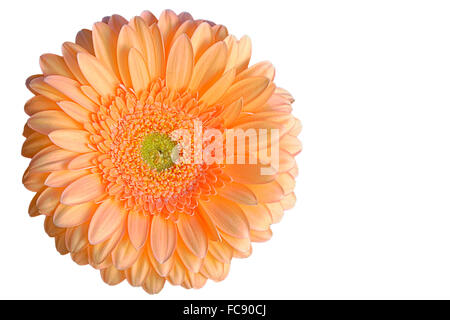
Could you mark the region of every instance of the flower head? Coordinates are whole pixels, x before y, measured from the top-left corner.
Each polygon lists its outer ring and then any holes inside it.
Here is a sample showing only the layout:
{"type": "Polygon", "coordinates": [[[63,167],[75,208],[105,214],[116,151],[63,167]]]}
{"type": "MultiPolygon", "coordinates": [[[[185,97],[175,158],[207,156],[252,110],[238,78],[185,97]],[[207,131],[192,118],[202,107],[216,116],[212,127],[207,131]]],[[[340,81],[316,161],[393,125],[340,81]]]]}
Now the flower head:
{"type": "Polygon", "coordinates": [[[30,117],[25,125],[22,155],[32,159],[23,176],[24,186],[36,193],[28,209],[31,216],[45,215],[46,234],[55,238],[56,248],[62,254],[70,253],[73,260],[80,265],[89,264],[100,271],[104,282],[113,285],[127,279],[132,286],[142,286],[148,293],[157,293],[163,288],[165,281],[188,288],[201,288],[209,278],[218,282],[227,276],[232,258],[243,258],[251,255],[251,242],[265,242],[272,236],[270,225],[279,222],[285,210],[290,209],[295,203],[294,187],[297,168],[294,158],[302,149],[297,137],[302,125],[291,114],[292,95],[274,84],[274,67],[267,61],[250,66],[251,46],[248,36],[237,40],[224,26],[201,20],[194,20],[190,14],[165,10],[159,19],[147,11],[129,21],[116,14],[94,24],[92,31],[84,29],[77,34],[75,43],[67,42],[62,45],[62,56],[44,53],[40,60],[42,74],[31,76],[26,83],[34,96],[25,104],[25,111],[30,117]]]}

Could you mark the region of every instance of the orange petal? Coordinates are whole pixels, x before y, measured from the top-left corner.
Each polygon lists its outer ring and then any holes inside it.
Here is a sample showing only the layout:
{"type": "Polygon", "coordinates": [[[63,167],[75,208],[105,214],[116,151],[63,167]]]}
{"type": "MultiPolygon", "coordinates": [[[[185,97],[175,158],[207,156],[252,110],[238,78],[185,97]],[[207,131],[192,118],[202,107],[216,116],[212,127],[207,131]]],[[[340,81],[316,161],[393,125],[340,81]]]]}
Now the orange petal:
{"type": "Polygon", "coordinates": [[[211,255],[219,261],[223,263],[230,263],[233,256],[233,249],[224,241],[210,241],[209,244],[208,250],[211,255]]]}
{"type": "Polygon", "coordinates": [[[45,181],[45,185],[55,188],[59,188],[68,186],[71,183],[79,178],[88,174],[89,174],[89,171],[85,170],[79,170],[75,171],[71,170],[62,170],[60,171],[56,171],[49,174],[45,181]]]}
{"type": "Polygon", "coordinates": [[[65,238],[65,243],[66,247],[70,252],[74,253],[78,252],[87,246],[88,244],[87,234],[89,225],[88,223],[85,223],[72,228],[68,228],[66,231],[65,238]]]}
{"type": "Polygon", "coordinates": [[[167,261],[172,255],[175,249],[176,245],[177,238],[176,227],[174,223],[170,220],[165,219],[160,215],[156,215],[152,220],[150,238],[152,251],[155,258],[161,264],[167,261]]]}
{"type": "Polygon", "coordinates": [[[265,77],[271,81],[273,81],[275,76],[275,69],[273,65],[268,61],[265,61],[258,63],[240,73],[235,80],[239,81],[244,79],[244,78],[261,76],[265,77]]]}
{"type": "Polygon", "coordinates": [[[91,120],[90,118],[91,112],[78,104],[71,101],[59,101],[57,105],[68,115],[73,119],[78,122],[81,123],[87,122],[91,120]]]}
{"type": "Polygon", "coordinates": [[[196,273],[199,272],[200,268],[202,264],[203,261],[204,260],[193,254],[191,250],[187,248],[183,241],[177,241],[177,246],[176,250],[177,254],[181,261],[187,269],[191,271],[196,273]]]}
{"type": "Polygon", "coordinates": [[[174,91],[181,91],[186,89],[191,79],[193,68],[193,54],[191,42],[187,36],[184,34],[177,38],[174,44],[171,49],[168,57],[166,73],[166,81],[168,88],[174,91]]]}
{"type": "Polygon", "coordinates": [[[122,238],[119,242],[116,247],[112,252],[112,260],[115,267],[119,270],[125,270],[131,267],[136,261],[139,256],[140,251],[135,248],[132,244],[127,234],[125,233],[122,238]]]}
{"type": "Polygon", "coordinates": [[[248,78],[237,82],[229,88],[225,95],[221,100],[224,105],[228,105],[242,97],[244,101],[244,105],[250,102],[257,97],[266,89],[270,82],[267,78],[261,77],[254,77],[248,78]]]}
{"type": "Polygon", "coordinates": [[[150,26],[159,20],[154,16],[154,14],[147,10],[146,10],[142,12],[140,16],[141,16],[147,25],[148,26],[150,26]]]}
{"type": "Polygon", "coordinates": [[[52,110],[59,110],[58,106],[55,102],[55,101],[49,99],[44,96],[40,95],[33,97],[27,101],[24,107],[24,110],[27,115],[31,116],[36,113],[43,111],[52,110]]]}
{"type": "Polygon", "coordinates": [[[52,131],[49,135],[50,140],[56,145],[64,149],[75,152],[84,153],[94,151],[88,146],[90,134],[87,131],[81,130],[65,129],[63,130],[58,130],[52,131]]]}
{"type": "Polygon", "coordinates": [[[250,39],[248,36],[244,36],[239,40],[238,45],[238,58],[236,62],[236,66],[237,72],[238,73],[242,71],[247,68],[250,61],[252,48],[250,39]]]}
{"type": "Polygon", "coordinates": [[[130,284],[131,285],[136,287],[141,286],[144,282],[150,270],[151,266],[146,254],[145,251],[141,251],[139,257],[136,261],[130,268],[126,270],[125,274],[127,279],[130,284]]]}
{"type": "MultiPolygon", "coordinates": [[[[98,105],[88,98],[81,90],[78,82],[74,80],[64,77],[56,75],[52,75],[45,77],[44,81],[48,84],[62,93],[77,103],[91,111],[96,112],[98,109],[98,105]]],[[[61,100],[67,100],[66,98],[61,100]]]]}
{"type": "Polygon", "coordinates": [[[124,217],[124,213],[121,208],[119,203],[116,200],[108,199],[99,205],[91,221],[88,234],[89,242],[93,245],[98,244],[108,239],[120,226],[124,217]]]}
{"type": "Polygon", "coordinates": [[[272,218],[268,209],[264,205],[261,204],[257,205],[250,206],[244,205],[240,205],[249,223],[250,229],[253,230],[262,231],[267,230],[270,226],[272,222],[272,218]]]}
{"type": "Polygon", "coordinates": [[[275,175],[263,175],[261,170],[266,167],[262,165],[236,164],[227,164],[223,171],[233,178],[233,180],[239,183],[248,184],[264,184],[272,181],[275,179],[275,175]]]}
{"type": "Polygon", "coordinates": [[[150,81],[150,77],[148,72],[147,67],[141,54],[135,48],[131,48],[129,52],[128,61],[130,75],[133,87],[136,93],[139,94],[143,91],[146,90],[149,85],[150,81]]]}
{"type": "Polygon", "coordinates": [[[144,42],[146,49],[147,61],[147,65],[149,69],[149,74],[152,81],[156,79],[164,77],[165,73],[165,55],[164,42],[160,31],[157,24],[153,24],[150,28],[148,33],[145,33],[144,42]]]}
{"type": "Polygon", "coordinates": [[[265,206],[269,211],[272,218],[272,223],[275,224],[280,222],[284,214],[284,212],[283,208],[280,203],[269,203],[265,204],[265,206]]]}
{"type": "Polygon", "coordinates": [[[24,174],[22,181],[24,185],[28,190],[32,191],[37,192],[43,187],[46,180],[48,176],[48,173],[31,173],[27,170],[24,174]]]}
{"type": "Polygon", "coordinates": [[[87,50],[90,54],[94,55],[93,40],[93,38],[92,31],[87,29],[82,29],[77,33],[75,42],[82,47],[87,50]]]}
{"type": "Polygon", "coordinates": [[[188,248],[198,257],[203,258],[206,254],[208,247],[208,241],[207,236],[203,229],[201,222],[197,216],[180,215],[179,219],[177,222],[177,227],[180,235],[182,239],[188,248]]]}
{"type": "Polygon", "coordinates": [[[246,185],[255,194],[257,199],[258,199],[258,203],[266,203],[277,202],[282,199],[284,195],[284,191],[279,184],[275,180],[265,184],[260,184],[246,185]]]}
{"type": "Polygon", "coordinates": [[[201,57],[195,65],[191,81],[188,88],[192,91],[202,93],[206,91],[209,87],[219,79],[223,72],[225,68],[227,59],[227,50],[226,46],[224,42],[218,42],[210,47],[201,57]]]}
{"type": "Polygon", "coordinates": [[[64,112],[55,110],[49,110],[36,113],[28,120],[27,124],[34,130],[47,136],[50,132],[61,129],[78,129],[82,127],[75,121],[66,115],[64,112]]]}
{"type": "MultiPolygon", "coordinates": [[[[110,254],[124,234],[125,230],[122,223],[110,236],[107,240],[98,244],[89,247],[89,255],[90,263],[95,267],[99,266],[108,262],[108,257],[110,261],[111,257],[110,254]]],[[[112,264],[112,261],[109,262],[112,264]]]]}
{"type": "Polygon", "coordinates": [[[97,207],[93,202],[89,202],[78,205],[72,206],[68,206],[63,204],[59,204],[55,211],[53,217],[53,221],[56,226],[63,228],[74,227],[82,224],[88,220],[92,215],[95,211],[97,207]]]}
{"type": "Polygon", "coordinates": [[[205,259],[201,269],[200,272],[206,277],[211,279],[215,281],[220,281],[221,278],[224,271],[224,264],[220,262],[213,257],[209,254],[208,254],[205,259]]]}
{"type": "Polygon", "coordinates": [[[117,44],[117,59],[118,67],[121,79],[123,84],[127,87],[132,87],[131,77],[130,76],[128,64],[128,58],[129,52],[132,47],[137,47],[138,45],[137,43],[138,41],[136,33],[130,26],[124,25],[120,31],[117,44]]]}
{"type": "Polygon", "coordinates": [[[44,77],[43,76],[39,76],[34,78],[29,82],[29,88],[35,92],[35,94],[39,94],[42,95],[51,100],[56,101],[66,100],[67,96],[44,81],[44,77]]]}
{"type": "Polygon", "coordinates": [[[265,242],[271,239],[272,237],[272,231],[270,228],[267,230],[262,231],[250,230],[250,238],[252,242],[265,242]]]}
{"type": "Polygon", "coordinates": [[[93,32],[93,42],[95,53],[95,55],[103,64],[106,67],[111,71],[118,77],[120,76],[117,63],[117,36],[114,32],[110,27],[111,26],[101,22],[99,22],[94,24],[92,32],[93,32]]]}
{"type": "Polygon", "coordinates": [[[239,206],[234,202],[218,196],[216,196],[207,201],[199,201],[202,208],[216,225],[220,229],[225,232],[238,238],[247,238],[249,234],[249,228],[247,219],[239,206]]]}
{"type": "Polygon", "coordinates": [[[101,276],[104,282],[112,286],[120,283],[125,279],[125,275],[124,272],[119,270],[113,266],[109,267],[101,270],[101,276]]]}
{"type": "Polygon", "coordinates": [[[253,192],[246,185],[234,182],[227,184],[222,188],[217,190],[219,195],[228,199],[242,204],[251,205],[256,205],[258,202],[257,198],[253,192]]]}
{"type": "Polygon", "coordinates": [[[22,147],[21,154],[25,157],[31,158],[33,157],[39,152],[52,144],[48,137],[45,135],[39,134],[41,133],[34,132],[26,139],[22,147]]]}
{"type": "MultiPolygon", "coordinates": [[[[244,253],[248,253],[251,249],[251,243],[249,238],[236,238],[222,232],[221,236],[231,247],[239,252],[244,253]]],[[[235,253],[234,251],[233,256],[235,253]]]]}
{"type": "Polygon", "coordinates": [[[200,57],[206,50],[212,44],[213,38],[211,27],[208,22],[202,22],[197,28],[194,32],[191,39],[193,50],[195,61],[198,61],[200,57]]]}
{"type": "Polygon", "coordinates": [[[234,68],[228,71],[208,89],[201,97],[200,101],[208,105],[212,105],[219,101],[228,90],[234,81],[236,73],[234,68]]]}
{"type": "Polygon", "coordinates": [[[296,202],[296,197],[294,193],[290,193],[290,194],[286,196],[286,197],[281,200],[281,206],[282,206],[284,210],[289,210],[293,208],[296,202]]]}
{"type": "Polygon", "coordinates": [[[149,229],[149,217],[136,213],[130,213],[128,216],[128,232],[131,242],[136,249],[139,249],[144,246],[145,242],[146,242],[149,229]]]}
{"type": "Polygon", "coordinates": [[[70,160],[74,158],[78,154],[73,152],[57,148],[56,146],[50,146],[35,156],[30,163],[29,168],[31,172],[45,172],[65,170],[67,165],[70,160]]]}
{"type": "Polygon", "coordinates": [[[163,288],[165,283],[165,279],[158,275],[154,270],[150,270],[150,271],[147,276],[147,277],[142,286],[145,291],[150,294],[156,294],[160,292],[163,288]]]}
{"type": "Polygon", "coordinates": [[[105,97],[114,96],[116,89],[119,85],[119,81],[116,77],[115,74],[102,64],[98,59],[91,55],[87,53],[79,53],[77,57],[80,69],[87,80],[94,89],[101,95],[105,97]]]}
{"type": "Polygon", "coordinates": [[[99,174],[92,174],[85,176],[78,179],[66,187],[61,197],[61,203],[68,205],[75,205],[80,204],[91,201],[103,195],[105,191],[103,183],[99,174]]]}
{"type": "Polygon", "coordinates": [[[75,78],[71,72],[64,61],[63,57],[53,54],[45,54],[40,57],[40,66],[42,71],[45,76],[50,75],[59,75],[64,76],[70,78],[75,78]]]}
{"type": "Polygon", "coordinates": [[[98,157],[101,154],[97,152],[90,152],[88,153],[82,154],[77,156],[70,161],[67,167],[71,170],[87,169],[93,167],[94,165],[93,160],[98,157]]]}
{"type": "Polygon", "coordinates": [[[179,20],[177,15],[171,10],[164,10],[161,14],[158,22],[158,26],[161,31],[162,37],[164,41],[164,45],[167,50],[170,48],[169,45],[172,41],[172,38],[176,29],[179,24],[179,20]]]}
{"type": "Polygon", "coordinates": [[[79,45],[74,43],[69,42],[65,42],[62,47],[62,51],[64,60],[71,72],[80,83],[81,84],[88,84],[80,69],[78,63],[77,58],[77,54],[81,52],[89,53],[88,51],[79,45]]]}
{"type": "Polygon", "coordinates": [[[59,199],[61,195],[62,190],[58,188],[48,188],[43,191],[39,197],[36,202],[36,206],[41,214],[48,215],[52,215],[56,207],[59,203],[59,199]]]}

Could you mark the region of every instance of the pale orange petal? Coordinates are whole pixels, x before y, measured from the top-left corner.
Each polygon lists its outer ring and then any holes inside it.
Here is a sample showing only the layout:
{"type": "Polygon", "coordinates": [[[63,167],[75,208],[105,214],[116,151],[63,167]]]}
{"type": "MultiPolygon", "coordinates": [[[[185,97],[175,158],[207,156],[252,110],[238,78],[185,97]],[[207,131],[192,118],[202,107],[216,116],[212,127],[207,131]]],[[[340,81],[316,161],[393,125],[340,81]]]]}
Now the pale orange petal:
{"type": "Polygon", "coordinates": [[[56,226],[63,228],[74,227],[82,224],[88,220],[92,216],[98,206],[91,202],[87,202],[79,205],[72,206],[68,206],[63,204],[59,204],[55,211],[53,217],[53,221],[56,226]]]}
{"type": "Polygon", "coordinates": [[[56,145],[64,149],[75,152],[84,153],[93,151],[89,146],[89,140],[90,134],[86,131],[82,130],[64,129],[62,130],[58,130],[52,131],[49,135],[50,140],[56,145]]]}
{"type": "Polygon", "coordinates": [[[120,76],[117,63],[117,36],[108,24],[100,22],[94,24],[93,29],[93,42],[95,53],[95,55],[103,64],[106,67],[111,71],[118,77],[120,76]]]}
{"type": "Polygon", "coordinates": [[[78,171],[70,170],[63,170],[59,171],[51,172],[48,176],[45,181],[45,185],[55,188],[59,188],[68,186],[71,183],[79,178],[89,174],[89,171],[85,170],[76,170],[78,171]]]}
{"type": "Polygon", "coordinates": [[[164,263],[171,257],[175,250],[177,239],[176,225],[170,220],[166,219],[160,215],[157,215],[153,217],[151,226],[150,241],[153,254],[156,260],[160,263],[164,263]]]}
{"type": "Polygon", "coordinates": [[[149,229],[149,217],[147,216],[141,215],[137,213],[130,213],[128,216],[128,232],[131,242],[136,249],[139,249],[144,246],[145,242],[146,242],[149,229]]]}
{"type": "Polygon", "coordinates": [[[178,38],[176,39],[174,44],[171,49],[168,57],[166,73],[166,79],[167,87],[172,90],[177,91],[181,91],[186,89],[191,79],[193,68],[193,54],[191,42],[187,36],[183,34],[178,38]]]}
{"type": "Polygon", "coordinates": [[[42,71],[44,75],[59,75],[64,76],[70,78],[74,78],[73,74],[67,66],[65,62],[63,57],[53,54],[45,54],[40,57],[40,66],[42,71]]]}
{"type": "Polygon", "coordinates": [[[256,195],[252,191],[252,190],[247,187],[243,184],[233,182],[226,185],[222,188],[217,190],[219,195],[228,199],[242,204],[251,205],[256,205],[258,202],[256,195]]]}
{"type": "Polygon", "coordinates": [[[201,207],[216,225],[220,229],[228,233],[229,234],[239,238],[244,238],[248,237],[249,228],[247,219],[242,211],[239,206],[235,203],[222,197],[216,196],[217,197],[210,198],[209,201],[200,201],[200,205],[201,207]]]}
{"type": "Polygon", "coordinates": [[[28,120],[27,124],[34,130],[47,136],[50,132],[61,129],[80,129],[81,125],[66,115],[64,112],[55,110],[49,110],[36,113],[28,120]]]}
{"type": "Polygon", "coordinates": [[[118,202],[112,199],[108,199],[100,204],[100,205],[95,212],[90,224],[88,237],[91,244],[94,245],[98,244],[108,239],[115,230],[120,227],[121,223],[124,218],[124,214],[118,202]]]}
{"type": "Polygon", "coordinates": [[[136,93],[139,94],[148,88],[150,81],[150,77],[147,68],[146,64],[141,54],[135,48],[131,48],[129,52],[128,62],[130,75],[133,87],[136,93]]]}
{"type": "Polygon", "coordinates": [[[68,205],[75,205],[80,204],[91,201],[103,195],[104,191],[104,186],[102,182],[101,178],[99,174],[89,174],[91,175],[84,176],[78,179],[65,188],[62,194],[61,199],[61,203],[68,205]]]}
{"type": "Polygon", "coordinates": [[[179,233],[182,239],[188,248],[197,256],[203,258],[206,254],[208,247],[208,241],[207,236],[203,229],[201,222],[197,216],[180,215],[177,225],[179,233]]]}

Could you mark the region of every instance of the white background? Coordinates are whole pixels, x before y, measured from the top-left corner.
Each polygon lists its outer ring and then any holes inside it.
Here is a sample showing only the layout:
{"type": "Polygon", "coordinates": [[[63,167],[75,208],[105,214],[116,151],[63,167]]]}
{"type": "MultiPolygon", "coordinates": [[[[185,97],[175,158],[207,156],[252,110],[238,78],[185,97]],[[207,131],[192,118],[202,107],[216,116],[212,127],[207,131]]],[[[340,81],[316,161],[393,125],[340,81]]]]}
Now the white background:
{"type": "Polygon", "coordinates": [[[1,143],[0,298],[189,299],[286,299],[450,298],[450,15],[449,1],[198,1],[114,1],[2,1],[0,66],[1,96],[1,143]],[[253,62],[270,59],[277,68],[276,84],[291,91],[295,97],[294,114],[304,122],[304,151],[298,158],[300,174],[296,191],[299,201],[279,225],[273,226],[274,236],[269,243],[255,245],[253,255],[247,260],[234,260],[229,277],[221,283],[209,282],[202,290],[190,291],[167,284],[161,295],[149,296],[143,290],[131,287],[125,282],[115,287],[106,286],[95,269],[77,266],[68,256],[60,256],[43,230],[43,218],[28,218],[27,207],[32,195],[21,185],[21,177],[28,161],[20,156],[23,124],[27,121],[22,106],[31,95],[23,86],[27,76],[39,72],[38,57],[45,52],[60,53],[60,45],[67,40],[73,41],[77,31],[110,14],[117,13],[129,18],[147,8],[157,15],[165,8],[191,12],[195,17],[208,19],[226,25],[230,32],[238,36],[249,34],[253,41],[253,62]]]}

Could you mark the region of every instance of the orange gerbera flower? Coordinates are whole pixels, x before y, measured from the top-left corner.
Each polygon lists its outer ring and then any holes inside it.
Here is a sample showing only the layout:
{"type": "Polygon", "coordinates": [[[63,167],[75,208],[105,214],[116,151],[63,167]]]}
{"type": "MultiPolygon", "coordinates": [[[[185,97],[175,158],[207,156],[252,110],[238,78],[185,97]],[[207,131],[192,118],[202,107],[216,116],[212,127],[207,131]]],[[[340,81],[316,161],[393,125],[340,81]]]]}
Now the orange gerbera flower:
{"type": "MultiPolygon", "coordinates": [[[[67,42],[62,45],[62,55],[44,54],[40,59],[42,74],[31,76],[26,85],[34,95],[25,105],[25,111],[30,117],[25,125],[22,155],[32,159],[23,177],[24,186],[36,193],[29,207],[30,216],[44,215],[46,234],[55,238],[56,248],[62,254],[70,253],[73,260],[80,265],[89,264],[100,271],[104,282],[114,286],[126,278],[132,286],[141,286],[149,293],[157,293],[163,288],[165,281],[188,288],[201,288],[209,278],[219,282],[227,276],[232,257],[243,258],[251,255],[251,242],[264,242],[272,236],[270,225],[279,222],[285,210],[290,209],[295,203],[294,187],[297,168],[294,158],[302,149],[297,137],[302,125],[291,114],[293,100],[289,92],[274,86],[274,67],[268,61],[249,66],[251,46],[248,36],[238,40],[227,32],[226,27],[203,20],[194,20],[190,14],[165,10],[158,21],[148,10],[128,21],[116,14],[94,24],[92,31],[84,29],[77,34],[76,43],[67,42]],[[186,136],[196,135],[198,123],[202,128],[200,134],[209,129],[222,133],[229,129],[277,129],[279,133],[267,144],[258,143],[256,163],[185,161],[196,148],[185,142],[186,136]],[[276,145],[279,162],[268,174],[261,171],[267,165],[259,155],[276,145]],[[171,133],[182,129],[185,134],[175,138],[171,133]]],[[[253,154],[246,149],[241,155],[247,160],[253,154]]],[[[232,159],[240,155],[233,147],[232,159]]],[[[218,155],[220,149],[215,148],[211,155],[218,155]]],[[[200,147],[207,146],[206,140],[201,140],[200,147]]]]}

